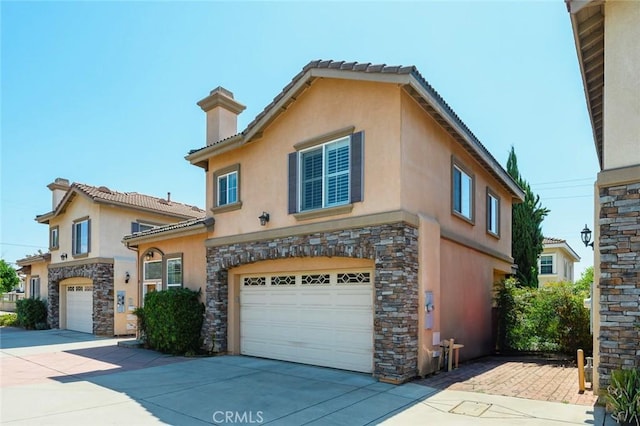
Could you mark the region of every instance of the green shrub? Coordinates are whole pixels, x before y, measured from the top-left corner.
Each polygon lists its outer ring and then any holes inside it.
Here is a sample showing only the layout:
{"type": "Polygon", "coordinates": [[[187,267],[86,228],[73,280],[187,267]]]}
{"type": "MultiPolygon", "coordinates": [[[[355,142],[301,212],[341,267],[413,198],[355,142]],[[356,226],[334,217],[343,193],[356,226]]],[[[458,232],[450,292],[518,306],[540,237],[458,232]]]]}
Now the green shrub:
{"type": "Polygon", "coordinates": [[[589,355],[592,351],[592,337],[589,329],[590,321],[589,310],[583,306],[583,299],[589,296],[587,292],[575,288],[571,283],[558,283],[548,284],[538,289],[520,287],[515,279],[507,279],[499,285],[496,297],[498,312],[498,347],[502,350],[560,352],[574,355],[578,349],[582,349],[589,355]]]}
{"type": "Polygon", "coordinates": [[[10,313],[6,314],[0,315],[0,326],[14,326],[18,325],[17,314],[15,313],[10,313]]]}
{"type": "Polygon", "coordinates": [[[25,299],[21,299],[16,302],[16,311],[19,324],[27,329],[43,329],[47,328],[47,308],[45,300],[27,298],[25,299]]]}
{"type": "Polygon", "coordinates": [[[147,293],[145,300],[145,304],[140,313],[136,312],[137,318],[142,318],[141,325],[141,330],[146,337],[146,342],[150,347],[159,351],[178,355],[197,351],[201,345],[200,335],[205,307],[198,299],[200,293],[187,289],[172,289],[165,291],[147,293]]]}
{"type": "Polygon", "coordinates": [[[636,426],[640,426],[640,369],[634,368],[632,369],[625,369],[612,371],[611,378],[611,383],[608,387],[605,397],[608,410],[612,412],[612,417],[619,423],[636,424],[636,426]]]}

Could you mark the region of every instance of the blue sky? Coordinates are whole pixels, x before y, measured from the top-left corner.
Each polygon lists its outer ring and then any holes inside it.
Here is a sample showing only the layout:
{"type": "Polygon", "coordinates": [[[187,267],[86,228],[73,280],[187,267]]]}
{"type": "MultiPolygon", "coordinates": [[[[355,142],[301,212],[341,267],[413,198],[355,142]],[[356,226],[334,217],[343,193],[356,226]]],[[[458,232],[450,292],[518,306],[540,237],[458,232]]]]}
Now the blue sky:
{"type": "Polygon", "coordinates": [[[161,196],[170,191],[174,200],[204,207],[205,193],[204,172],[183,159],[189,150],[205,145],[205,115],[195,104],[219,84],[234,92],[235,98],[248,107],[238,119],[241,131],[311,59],[328,59],[417,66],[421,72],[504,167],[511,144],[516,148],[520,170],[551,211],[543,226],[545,235],[565,239],[582,258],[576,273],[593,263],[592,248],[584,248],[579,233],[586,222],[593,229],[593,187],[598,167],[568,13],[562,0],[532,2],[294,2],[1,2],[1,213],[0,256],[11,263],[48,245],[47,227],[36,223],[33,217],[51,210],[51,197],[46,185],[58,177],[97,186],[161,196]]]}

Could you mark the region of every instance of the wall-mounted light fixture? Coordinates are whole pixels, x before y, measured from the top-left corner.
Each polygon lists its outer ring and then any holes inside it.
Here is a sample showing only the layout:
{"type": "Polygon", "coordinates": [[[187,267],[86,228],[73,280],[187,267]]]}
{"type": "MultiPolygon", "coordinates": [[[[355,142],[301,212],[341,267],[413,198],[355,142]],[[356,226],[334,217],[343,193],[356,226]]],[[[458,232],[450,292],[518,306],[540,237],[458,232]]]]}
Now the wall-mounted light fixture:
{"type": "Polygon", "coordinates": [[[258,218],[260,221],[261,226],[265,226],[268,221],[269,223],[270,217],[269,213],[263,211],[263,212],[258,218]]]}
{"type": "Polygon", "coordinates": [[[151,260],[154,256],[154,252],[153,251],[149,251],[148,253],[147,251],[146,258],[147,260],[151,260]]]}
{"type": "Polygon", "coordinates": [[[127,271],[125,274],[125,283],[128,283],[130,279],[130,273],[127,271]]]}
{"type": "Polygon", "coordinates": [[[590,242],[591,239],[592,231],[588,228],[586,224],[584,228],[581,232],[581,237],[582,241],[585,245],[585,247],[590,245],[593,250],[594,248],[594,242],[590,242]]]}
{"type": "Polygon", "coordinates": [[[62,259],[63,261],[67,259],[67,253],[62,253],[60,257],[61,257],[61,261],[62,259]]]}

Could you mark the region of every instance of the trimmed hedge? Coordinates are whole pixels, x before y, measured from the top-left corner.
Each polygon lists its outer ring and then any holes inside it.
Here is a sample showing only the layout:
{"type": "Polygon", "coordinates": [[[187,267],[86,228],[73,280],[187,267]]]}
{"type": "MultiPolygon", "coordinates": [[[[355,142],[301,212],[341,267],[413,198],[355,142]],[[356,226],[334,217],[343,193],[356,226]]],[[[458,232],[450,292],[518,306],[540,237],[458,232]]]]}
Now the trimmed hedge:
{"type": "Polygon", "coordinates": [[[41,330],[47,328],[47,306],[45,301],[39,299],[25,298],[16,301],[16,311],[18,323],[26,329],[36,329],[41,330]]]}
{"type": "Polygon", "coordinates": [[[200,293],[183,288],[156,292],[146,293],[144,308],[137,309],[136,313],[140,319],[140,330],[145,337],[149,347],[162,352],[177,355],[197,352],[201,345],[201,330],[205,308],[203,304],[198,301],[200,293]]]}
{"type": "Polygon", "coordinates": [[[507,279],[500,284],[496,298],[498,310],[498,347],[503,351],[532,351],[559,352],[574,355],[578,349],[583,349],[587,355],[592,353],[593,343],[590,327],[590,314],[588,309],[584,307],[583,300],[589,296],[587,292],[576,287],[571,283],[564,282],[547,284],[539,288],[521,288],[516,279],[507,279]]]}

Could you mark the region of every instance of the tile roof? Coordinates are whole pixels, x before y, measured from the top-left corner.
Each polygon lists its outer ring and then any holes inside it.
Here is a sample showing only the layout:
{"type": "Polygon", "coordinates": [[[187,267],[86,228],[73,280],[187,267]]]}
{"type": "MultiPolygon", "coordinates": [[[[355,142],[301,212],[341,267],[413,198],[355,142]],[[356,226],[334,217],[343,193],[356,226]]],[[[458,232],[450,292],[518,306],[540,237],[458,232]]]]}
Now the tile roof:
{"type": "Polygon", "coordinates": [[[198,207],[161,198],[142,194],[135,192],[120,192],[112,190],[104,186],[97,187],[80,183],[73,183],[69,188],[65,196],[58,206],[54,211],[40,216],[46,216],[59,213],[71,199],[76,192],[84,195],[96,202],[115,204],[122,206],[145,210],[182,218],[203,218],[206,212],[198,207]]]}
{"type": "Polygon", "coordinates": [[[549,237],[544,237],[543,241],[543,245],[556,244],[566,243],[566,240],[562,239],[555,238],[549,237]]]}
{"type": "Polygon", "coordinates": [[[24,258],[16,260],[16,264],[20,266],[24,266],[31,265],[31,264],[50,260],[51,256],[51,252],[47,252],[45,253],[41,253],[32,255],[28,255],[24,258]]]}
{"type": "Polygon", "coordinates": [[[214,217],[200,217],[202,218],[191,219],[171,224],[155,227],[145,231],[138,232],[124,236],[123,241],[131,240],[132,239],[147,236],[165,233],[166,232],[181,229],[186,229],[200,225],[210,226],[214,224],[214,217]]]}
{"type": "MultiPolygon", "coordinates": [[[[248,142],[258,135],[260,130],[270,122],[274,113],[277,114],[286,109],[287,104],[279,104],[289,99],[293,101],[305,89],[298,86],[306,75],[309,82],[316,78],[309,73],[314,70],[336,70],[347,73],[351,72],[370,74],[408,76],[413,77],[419,86],[418,90],[411,84],[404,84],[405,90],[413,97],[419,100],[420,105],[475,158],[489,170],[517,199],[524,200],[524,193],[508,174],[500,164],[437,92],[419,72],[415,66],[405,66],[326,60],[314,60],[305,65],[302,69],[281,91],[247,126],[242,132],[200,148],[191,150],[187,156],[187,160],[195,159],[201,151],[227,143],[234,139],[242,143],[248,142]],[[423,89],[429,99],[423,98],[423,94],[418,91],[423,89]]],[[[202,162],[194,164],[203,166],[202,162]]]]}
{"type": "Polygon", "coordinates": [[[135,207],[140,207],[164,213],[169,213],[198,218],[205,216],[205,211],[195,206],[185,204],[165,199],[133,192],[117,192],[103,186],[97,187],[79,183],[73,183],[71,188],[75,187],[90,197],[94,200],[100,200],[114,202],[119,204],[128,205],[135,207]]]}

